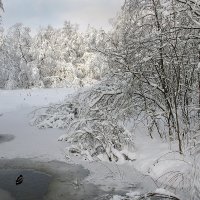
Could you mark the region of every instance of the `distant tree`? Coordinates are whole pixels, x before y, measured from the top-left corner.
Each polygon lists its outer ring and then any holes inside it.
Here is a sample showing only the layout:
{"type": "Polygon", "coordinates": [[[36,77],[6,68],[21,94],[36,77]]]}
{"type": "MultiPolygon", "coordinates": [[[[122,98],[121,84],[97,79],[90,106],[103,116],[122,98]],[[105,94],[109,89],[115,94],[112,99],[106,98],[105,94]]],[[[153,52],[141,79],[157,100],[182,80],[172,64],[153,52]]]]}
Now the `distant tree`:
{"type": "Polygon", "coordinates": [[[2,0],[0,0],[0,8],[4,11],[2,0]]]}
{"type": "Polygon", "coordinates": [[[32,58],[29,52],[31,44],[30,29],[26,27],[25,27],[21,24],[15,24],[15,25],[11,27],[8,31],[7,36],[6,34],[3,38],[3,42],[1,46],[1,70],[4,71],[4,75],[3,79],[6,80],[5,85],[5,87],[9,89],[20,88],[25,88],[29,87],[29,71],[28,64],[31,60],[32,58]]]}

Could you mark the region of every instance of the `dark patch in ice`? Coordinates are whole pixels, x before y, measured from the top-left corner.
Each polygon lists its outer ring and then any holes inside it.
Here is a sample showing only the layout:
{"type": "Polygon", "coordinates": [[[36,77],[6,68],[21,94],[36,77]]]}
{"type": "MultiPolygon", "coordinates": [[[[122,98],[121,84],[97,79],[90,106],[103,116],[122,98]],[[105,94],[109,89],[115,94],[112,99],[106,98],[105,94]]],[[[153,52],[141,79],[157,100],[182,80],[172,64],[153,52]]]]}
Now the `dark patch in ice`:
{"type": "Polygon", "coordinates": [[[48,175],[44,173],[38,172],[40,171],[31,170],[27,170],[7,169],[3,169],[1,170],[0,171],[0,186],[3,190],[8,192],[15,200],[42,200],[45,195],[47,192],[51,177],[48,175]],[[16,185],[16,178],[20,175],[18,174],[23,174],[24,180],[21,185],[16,185]]]}
{"type": "Polygon", "coordinates": [[[6,134],[0,134],[0,143],[7,142],[8,142],[14,139],[16,137],[14,135],[6,134]]]}
{"type": "Polygon", "coordinates": [[[84,180],[89,174],[89,171],[85,169],[79,165],[69,164],[62,162],[57,161],[43,162],[36,162],[29,159],[16,159],[8,160],[0,159],[0,177],[5,174],[4,178],[0,182],[0,187],[7,191],[17,200],[40,200],[43,194],[43,200],[53,200],[57,199],[62,200],[92,200],[97,199],[101,196],[106,193],[97,186],[89,183],[84,180]],[[24,180],[22,184],[17,186],[15,184],[15,178],[21,174],[24,176],[24,180]],[[42,175],[43,173],[51,176],[50,182],[46,178],[48,177],[42,175]],[[34,179],[32,184],[29,180],[34,179]],[[37,198],[33,195],[40,195],[37,198]],[[19,198],[19,192],[21,192],[21,196],[19,198]],[[47,191],[46,195],[44,196],[45,191],[47,191]],[[28,193],[32,195],[27,196],[28,193]],[[7,184],[3,184],[4,181],[7,184]],[[38,187],[42,187],[39,190],[38,187]],[[34,190],[29,190],[32,188],[34,190]],[[17,190],[19,190],[17,195],[17,190]],[[49,183],[49,186],[46,184],[49,183]]]}

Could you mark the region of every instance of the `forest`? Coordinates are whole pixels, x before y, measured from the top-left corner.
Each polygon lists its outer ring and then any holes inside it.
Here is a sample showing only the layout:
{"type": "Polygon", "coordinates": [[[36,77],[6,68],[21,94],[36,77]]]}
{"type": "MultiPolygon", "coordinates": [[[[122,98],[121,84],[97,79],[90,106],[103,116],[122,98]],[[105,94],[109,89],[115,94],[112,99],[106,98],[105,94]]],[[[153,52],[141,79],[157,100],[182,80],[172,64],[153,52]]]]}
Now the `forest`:
{"type": "MultiPolygon", "coordinates": [[[[31,124],[39,128],[58,128],[65,129],[65,134],[58,139],[70,143],[68,150],[69,154],[78,154],[90,161],[104,161],[117,163],[121,161],[134,162],[137,151],[134,131],[142,123],[148,131],[147,135],[151,139],[157,138],[171,149],[170,155],[163,155],[162,159],[172,159],[178,162],[180,157],[187,167],[182,167],[186,170],[171,171],[165,175],[170,177],[168,184],[173,183],[175,188],[187,188],[191,200],[200,200],[200,139],[200,8],[200,2],[196,0],[125,0],[116,17],[112,19],[112,30],[108,31],[101,29],[99,30],[89,26],[86,32],[81,32],[76,24],[66,21],[61,29],[50,26],[40,29],[35,35],[31,35],[31,29],[19,23],[12,26],[5,32],[2,26],[0,33],[0,89],[5,90],[40,88],[75,87],[79,90],[63,102],[35,110],[32,114],[31,124]]],[[[159,158],[154,166],[160,163],[159,158]]]]}

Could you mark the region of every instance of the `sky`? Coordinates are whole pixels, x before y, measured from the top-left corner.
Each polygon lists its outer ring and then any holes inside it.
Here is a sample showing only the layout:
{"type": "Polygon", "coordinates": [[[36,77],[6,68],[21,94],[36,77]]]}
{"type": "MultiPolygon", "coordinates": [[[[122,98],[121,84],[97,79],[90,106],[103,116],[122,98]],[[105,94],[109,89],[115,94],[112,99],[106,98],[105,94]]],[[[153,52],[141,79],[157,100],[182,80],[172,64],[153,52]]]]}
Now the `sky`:
{"type": "Polygon", "coordinates": [[[61,27],[66,20],[70,21],[79,25],[81,31],[87,30],[86,29],[89,24],[97,28],[102,28],[108,30],[112,27],[109,23],[109,19],[113,18],[120,9],[124,1],[125,0],[3,0],[4,8],[5,11],[2,17],[2,23],[5,28],[7,28],[17,23],[22,23],[26,26],[30,26],[34,33],[41,27],[44,27],[50,25],[54,27],[61,27]]]}

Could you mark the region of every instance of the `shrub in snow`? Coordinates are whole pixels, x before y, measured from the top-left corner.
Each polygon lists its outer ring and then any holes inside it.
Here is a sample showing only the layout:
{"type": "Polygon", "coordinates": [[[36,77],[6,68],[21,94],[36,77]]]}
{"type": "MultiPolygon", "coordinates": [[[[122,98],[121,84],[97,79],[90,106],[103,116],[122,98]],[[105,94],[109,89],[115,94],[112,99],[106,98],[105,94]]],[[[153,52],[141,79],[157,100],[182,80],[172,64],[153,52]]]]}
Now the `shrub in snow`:
{"type": "Polygon", "coordinates": [[[75,105],[69,102],[65,102],[64,104],[57,104],[51,105],[47,108],[41,108],[33,112],[33,117],[31,121],[31,125],[37,126],[39,128],[67,128],[74,118],[74,115],[75,105]]]}
{"type": "MultiPolygon", "coordinates": [[[[162,187],[169,190],[180,191],[184,193],[188,193],[186,197],[183,199],[187,199],[198,200],[200,199],[200,170],[199,166],[200,162],[199,155],[199,142],[195,147],[188,149],[188,150],[187,154],[183,155],[179,155],[179,151],[174,151],[164,154],[157,159],[156,159],[151,168],[149,168],[148,173],[149,173],[153,176],[157,184],[157,186],[162,187]]],[[[159,190],[155,191],[160,193],[165,190],[160,189],[159,190]]]]}
{"type": "Polygon", "coordinates": [[[102,121],[103,120],[85,119],[77,119],[72,122],[69,127],[68,131],[66,135],[60,137],[59,140],[65,140],[74,145],[68,149],[70,153],[79,153],[84,156],[91,160],[97,159],[111,161],[133,160],[135,156],[127,150],[131,150],[132,146],[131,137],[130,133],[123,128],[116,124],[111,121],[106,120],[102,121]]]}
{"type": "Polygon", "coordinates": [[[133,135],[120,123],[119,118],[122,113],[118,112],[118,103],[125,98],[124,94],[118,90],[114,84],[109,87],[104,87],[103,82],[101,86],[97,85],[91,88],[83,90],[68,100],[61,104],[52,105],[46,109],[41,109],[35,112],[32,124],[37,126],[40,128],[66,128],[66,134],[60,137],[59,140],[67,140],[73,147],[68,148],[68,152],[81,154],[91,160],[99,159],[102,160],[113,161],[134,160],[134,152],[133,135]]]}

